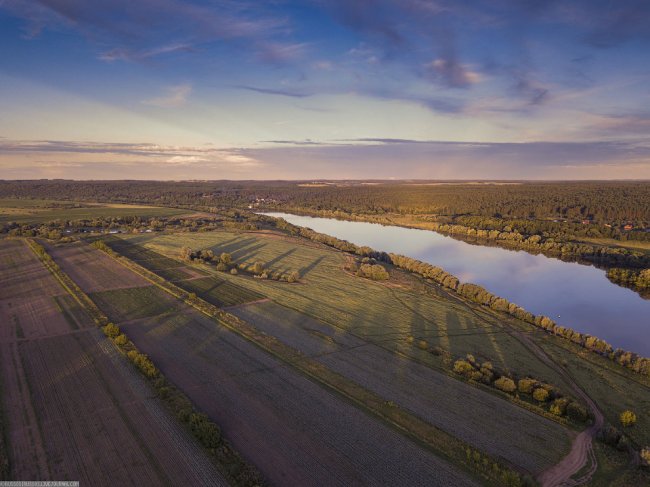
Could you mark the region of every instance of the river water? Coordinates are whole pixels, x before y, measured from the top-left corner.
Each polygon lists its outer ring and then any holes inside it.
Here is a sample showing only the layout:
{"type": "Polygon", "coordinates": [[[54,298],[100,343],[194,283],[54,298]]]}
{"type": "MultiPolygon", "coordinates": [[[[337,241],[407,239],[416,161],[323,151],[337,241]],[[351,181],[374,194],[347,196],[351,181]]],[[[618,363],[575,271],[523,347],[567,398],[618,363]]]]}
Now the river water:
{"type": "Polygon", "coordinates": [[[471,244],[430,231],[369,223],[344,221],[274,212],[267,215],[283,218],[291,223],[377,250],[405,255],[440,267],[458,277],[461,281],[479,284],[491,292],[521,306],[532,313],[549,316],[559,324],[604,339],[614,346],[650,357],[650,300],[645,300],[633,291],[613,284],[607,278],[604,271],[591,266],[567,262],[541,255],[533,255],[526,252],[471,244]]]}

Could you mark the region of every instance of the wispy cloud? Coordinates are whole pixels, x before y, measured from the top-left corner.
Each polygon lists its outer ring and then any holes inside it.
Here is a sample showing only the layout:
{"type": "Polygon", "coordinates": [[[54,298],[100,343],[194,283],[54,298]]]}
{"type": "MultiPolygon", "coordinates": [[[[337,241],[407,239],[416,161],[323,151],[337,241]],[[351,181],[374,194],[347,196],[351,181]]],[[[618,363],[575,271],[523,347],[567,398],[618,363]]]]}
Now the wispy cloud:
{"type": "Polygon", "coordinates": [[[170,87],[165,90],[165,95],[141,101],[142,104],[164,108],[168,108],[179,107],[185,104],[189,95],[192,93],[192,86],[189,84],[182,84],[180,85],[170,87]]]}
{"type": "Polygon", "coordinates": [[[175,44],[165,45],[157,48],[147,49],[140,51],[123,48],[114,48],[99,55],[98,59],[109,62],[120,61],[140,61],[166,54],[178,52],[192,52],[196,50],[190,43],[176,43],[175,44]]]}
{"type": "Polygon", "coordinates": [[[263,94],[275,95],[288,97],[295,98],[305,98],[313,95],[314,93],[289,89],[275,88],[271,88],[259,87],[244,85],[236,85],[233,87],[240,89],[251,91],[263,94]]]}
{"type": "Polygon", "coordinates": [[[481,76],[478,72],[473,70],[467,65],[460,64],[457,59],[453,58],[445,59],[439,58],[425,65],[425,71],[428,77],[436,81],[440,81],[448,87],[457,88],[466,88],[481,81],[481,76]]]}

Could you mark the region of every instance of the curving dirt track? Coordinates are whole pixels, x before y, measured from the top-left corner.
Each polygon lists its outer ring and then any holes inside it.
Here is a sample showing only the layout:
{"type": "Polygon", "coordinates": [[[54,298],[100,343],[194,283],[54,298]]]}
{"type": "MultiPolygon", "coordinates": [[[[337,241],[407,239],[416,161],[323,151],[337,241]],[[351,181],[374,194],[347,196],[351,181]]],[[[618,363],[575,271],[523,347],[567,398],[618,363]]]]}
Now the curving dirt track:
{"type": "MultiPolygon", "coordinates": [[[[506,331],[516,338],[543,362],[561,375],[577,396],[582,399],[590,410],[594,418],[594,423],[587,429],[583,431],[574,438],[569,452],[560,462],[546,470],[536,477],[542,487],[570,487],[584,484],[589,481],[596,471],[598,466],[593,447],[593,440],[604,425],[604,416],[590,396],[576,383],[568,372],[549,357],[543,349],[527,334],[507,327],[506,331]],[[580,472],[580,477],[572,478],[580,472]]],[[[470,308],[476,316],[481,317],[481,313],[485,312],[470,308]]],[[[457,297],[447,293],[450,298],[460,301],[457,297]]]]}
{"type": "Polygon", "coordinates": [[[538,358],[558,372],[571,386],[576,395],[584,401],[591,411],[595,422],[587,429],[578,434],[573,441],[571,449],[568,455],[564,457],[562,461],[548,469],[538,476],[538,480],[543,487],[570,486],[580,485],[589,481],[596,471],[598,466],[593,449],[593,440],[604,424],[604,416],[597,406],[587,393],[578,386],[567,371],[555,363],[528,335],[517,333],[518,336],[538,358]],[[586,468],[578,479],[572,479],[576,474],[586,468]]]}

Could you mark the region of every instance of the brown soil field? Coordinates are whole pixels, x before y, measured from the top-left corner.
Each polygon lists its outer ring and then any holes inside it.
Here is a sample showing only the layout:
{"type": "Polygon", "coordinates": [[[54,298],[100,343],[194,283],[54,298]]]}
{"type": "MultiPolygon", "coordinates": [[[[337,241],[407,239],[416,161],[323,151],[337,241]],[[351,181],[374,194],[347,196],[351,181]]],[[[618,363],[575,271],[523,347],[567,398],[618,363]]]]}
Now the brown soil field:
{"type": "Polygon", "coordinates": [[[79,242],[62,246],[46,245],[47,250],[50,255],[65,272],[87,293],[107,290],[146,286],[150,284],[144,279],[136,274],[130,272],[102,252],[97,251],[87,244],[79,242]]]}
{"type": "Polygon", "coordinates": [[[445,375],[424,365],[391,352],[371,342],[272,302],[264,302],[240,306],[229,311],[272,336],[314,358],[332,370],[358,383],[372,391],[414,413],[426,421],[482,450],[526,469],[535,475],[558,462],[570,448],[569,431],[562,426],[477,388],[445,375]]]}
{"type": "Polygon", "coordinates": [[[69,296],[52,275],[40,262],[29,248],[21,241],[1,240],[0,245],[0,341],[12,341],[18,339],[29,339],[49,336],[91,326],[92,323],[73,299],[69,296]]]}
{"type": "Polygon", "coordinates": [[[21,241],[0,241],[2,305],[2,338],[0,342],[0,374],[2,413],[10,463],[10,480],[79,480],[82,485],[228,485],[205,452],[192,437],[166,410],[151,388],[84,313],[70,305],[74,303],[46,270],[38,271],[32,263],[33,254],[21,241]],[[38,277],[25,286],[18,280],[11,281],[9,260],[31,270],[29,275],[38,277]],[[6,316],[21,323],[21,337],[5,320],[6,316]]]}
{"type": "Polygon", "coordinates": [[[60,286],[29,248],[21,240],[0,240],[0,300],[19,298],[32,298],[36,296],[57,296],[67,294],[60,286]]]}
{"type": "Polygon", "coordinates": [[[166,376],[189,396],[195,404],[221,426],[226,436],[243,456],[256,465],[273,485],[474,485],[473,481],[456,468],[430,453],[381,422],[369,416],[346,401],[313,382],[244,339],[191,309],[181,312],[133,321],[121,326],[142,351],[148,354],[166,376]]]}

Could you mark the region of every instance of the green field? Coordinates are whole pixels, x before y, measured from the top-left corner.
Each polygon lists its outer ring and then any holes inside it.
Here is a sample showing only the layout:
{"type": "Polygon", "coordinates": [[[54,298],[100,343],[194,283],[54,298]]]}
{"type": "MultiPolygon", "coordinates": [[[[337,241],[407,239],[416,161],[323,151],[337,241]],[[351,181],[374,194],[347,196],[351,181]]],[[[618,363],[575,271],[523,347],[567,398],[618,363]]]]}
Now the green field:
{"type": "Polygon", "coordinates": [[[570,387],[558,373],[540,360],[513,334],[512,330],[528,333],[559,363],[565,364],[575,380],[597,403],[610,423],[618,425],[618,414],[628,407],[637,412],[638,424],[627,431],[638,445],[650,445],[650,390],[641,377],[593,354],[588,354],[589,362],[577,355],[564,340],[544,334],[520,321],[511,319],[449,295],[438,287],[426,283],[421,279],[394,269],[389,282],[379,283],[352,276],[343,270],[346,254],[304,241],[262,232],[220,232],[124,236],[125,240],[174,259],[184,245],[196,250],[210,248],[216,253],[230,252],[236,263],[249,265],[259,260],[265,262],[270,270],[286,271],[299,270],[301,277],[299,283],[293,284],[255,279],[243,275],[234,276],[216,271],[211,265],[200,267],[222,279],[270,298],[278,303],[363,338],[370,339],[386,348],[406,354],[435,367],[444,367],[445,356],[437,356],[413,346],[406,341],[409,336],[450,352],[452,359],[470,353],[482,361],[490,360],[497,369],[511,372],[518,376],[528,375],[555,385],[570,394],[570,387]]]}
{"type": "Polygon", "coordinates": [[[179,216],[177,215],[188,214],[187,210],[140,205],[106,204],[67,201],[27,199],[0,198],[0,223],[12,222],[23,223],[37,223],[55,220],[70,220],[91,219],[101,217],[129,217],[133,216],[148,217],[179,216]]]}
{"type": "Polygon", "coordinates": [[[177,310],[179,305],[178,301],[174,300],[163,293],[157,288],[153,286],[147,287],[116,289],[89,294],[93,300],[109,317],[112,321],[119,322],[150,317],[177,310]]]}

